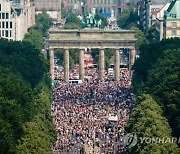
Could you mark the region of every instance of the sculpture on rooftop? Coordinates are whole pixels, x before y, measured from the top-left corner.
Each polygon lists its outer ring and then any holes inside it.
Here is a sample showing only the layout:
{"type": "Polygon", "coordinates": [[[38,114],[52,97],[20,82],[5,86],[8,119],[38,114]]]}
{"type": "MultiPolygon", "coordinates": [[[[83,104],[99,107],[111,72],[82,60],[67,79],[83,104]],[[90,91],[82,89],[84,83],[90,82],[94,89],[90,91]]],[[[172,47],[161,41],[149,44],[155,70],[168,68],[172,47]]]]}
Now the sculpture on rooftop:
{"type": "Polygon", "coordinates": [[[100,20],[96,20],[95,17],[95,11],[92,12],[94,13],[89,13],[85,14],[82,20],[82,27],[85,28],[100,28],[102,22],[101,18],[100,20]]]}

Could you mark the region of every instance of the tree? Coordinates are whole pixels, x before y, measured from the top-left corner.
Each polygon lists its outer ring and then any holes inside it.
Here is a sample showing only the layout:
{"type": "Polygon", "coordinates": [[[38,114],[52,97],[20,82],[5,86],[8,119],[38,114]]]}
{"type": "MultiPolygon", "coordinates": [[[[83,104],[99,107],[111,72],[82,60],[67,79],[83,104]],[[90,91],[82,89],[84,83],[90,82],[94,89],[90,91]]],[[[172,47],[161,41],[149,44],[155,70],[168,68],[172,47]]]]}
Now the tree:
{"type": "Polygon", "coordinates": [[[14,73],[19,73],[25,81],[31,84],[33,88],[43,77],[44,73],[46,73],[48,70],[48,64],[46,60],[43,57],[39,50],[35,49],[33,45],[32,45],[28,42],[16,42],[4,40],[0,40],[0,66],[12,69],[14,73]]]}
{"type": "Polygon", "coordinates": [[[132,26],[131,29],[132,30],[136,31],[135,32],[135,37],[137,40],[136,41],[135,48],[137,52],[138,55],[139,53],[139,48],[144,44],[148,42],[146,38],[144,33],[140,30],[138,30],[140,29],[135,26],[132,26]]]}
{"type": "Polygon", "coordinates": [[[42,36],[47,37],[47,31],[50,27],[52,24],[52,20],[48,14],[47,14],[45,10],[43,11],[41,11],[43,12],[37,15],[36,16],[36,23],[34,27],[33,28],[38,31],[41,32],[42,36]]]}
{"type": "Polygon", "coordinates": [[[180,134],[178,130],[180,129],[180,120],[179,122],[180,116],[180,100],[179,102],[180,94],[180,71],[178,66],[180,66],[180,60],[179,62],[180,54],[180,49],[175,49],[173,50],[169,50],[165,51],[162,57],[158,59],[153,68],[149,71],[148,76],[147,84],[146,84],[148,92],[157,97],[161,105],[163,106],[165,115],[169,120],[170,124],[171,125],[175,136],[179,136],[180,134]]]}
{"type": "MultiPolygon", "coordinates": [[[[153,98],[149,95],[147,95],[143,94],[139,99],[138,104],[133,110],[128,123],[126,130],[129,133],[135,132],[137,134],[138,140],[140,137],[143,138],[157,138],[157,137],[161,139],[171,137],[171,130],[168,124],[167,119],[162,116],[162,112],[163,113],[161,108],[153,98]]],[[[136,154],[145,154],[150,152],[151,153],[169,153],[178,154],[179,150],[176,144],[177,143],[150,143],[142,142],[138,141],[136,145],[130,149],[129,148],[129,153],[136,154]]]]}
{"type": "Polygon", "coordinates": [[[164,40],[160,42],[155,42],[148,44],[143,45],[140,49],[140,58],[136,60],[134,67],[133,84],[136,94],[138,95],[144,92],[151,94],[162,107],[164,112],[163,111],[163,115],[169,120],[169,123],[173,131],[173,135],[178,137],[180,135],[179,131],[180,121],[179,112],[180,114],[179,106],[180,108],[179,100],[180,88],[180,84],[179,77],[180,79],[179,64],[180,52],[179,47],[180,39],[176,38],[174,39],[164,40]]]}
{"type": "Polygon", "coordinates": [[[101,15],[97,13],[96,15],[95,13],[95,17],[94,17],[96,21],[99,21],[101,19],[102,20],[102,24],[101,24],[100,28],[103,28],[108,25],[107,19],[101,15]]]}
{"type": "Polygon", "coordinates": [[[40,52],[44,47],[44,42],[43,37],[41,33],[34,29],[30,29],[28,33],[26,33],[24,39],[22,40],[29,42],[36,47],[36,50],[37,48],[40,52]]]}
{"type": "Polygon", "coordinates": [[[138,21],[138,16],[137,11],[129,10],[127,9],[122,12],[121,13],[117,18],[117,23],[120,28],[125,29],[130,29],[130,27],[134,26],[138,27],[137,26],[136,22],[138,21]]]}
{"type": "Polygon", "coordinates": [[[27,121],[32,119],[33,115],[34,117],[33,111],[33,107],[31,103],[32,97],[32,90],[30,86],[25,82],[22,79],[19,75],[14,75],[10,69],[8,69],[0,67],[0,117],[0,121],[1,125],[0,126],[0,142],[1,144],[0,149],[1,153],[10,153],[15,151],[15,146],[17,142],[18,139],[23,135],[22,130],[22,124],[27,121]]]}
{"type": "MultiPolygon", "coordinates": [[[[111,68],[110,67],[110,60],[114,53],[113,49],[105,49],[104,54],[105,52],[105,69],[111,68]]],[[[92,50],[91,54],[96,64],[97,63],[98,65],[99,61],[99,49],[92,49],[92,50]]]]}
{"type": "Polygon", "coordinates": [[[157,40],[156,39],[156,25],[155,24],[151,26],[148,30],[146,34],[146,39],[150,42],[157,40]]]}

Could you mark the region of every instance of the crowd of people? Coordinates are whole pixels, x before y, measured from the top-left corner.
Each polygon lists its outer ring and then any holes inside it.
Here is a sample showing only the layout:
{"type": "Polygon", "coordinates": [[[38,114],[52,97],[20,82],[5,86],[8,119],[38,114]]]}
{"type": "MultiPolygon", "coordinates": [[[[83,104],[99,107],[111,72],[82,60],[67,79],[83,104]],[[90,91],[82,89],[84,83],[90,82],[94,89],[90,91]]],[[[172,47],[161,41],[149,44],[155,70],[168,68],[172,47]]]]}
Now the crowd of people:
{"type": "MultiPolygon", "coordinates": [[[[120,71],[120,81],[113,81],[108,78],[108,72],[105,72],[104,82],[100,82],[98,78],[98,68],[85,68],[85,81],[81,84],[69,84],[64,82],[63,79],[64,74],[57,69],[55,71],[55,78],[56,84],[53,85],[52,89],[53,99],[52,108],[54,119],[54,123],[58,134],[57,140],[53,146],[53,150],[54,154],[69,153],[86,154],[102,154],[121,153],[125,153],[125,147],[123,143],[124,131],[124,127],[127,123],[129,116],[134,104],[134,98],[132,89],[131,85],[131,81],[129,77],[129,71],[125,69],[120,71]]],[[[78,66],[70,74],[70,79],[76,79],[78,76],[78,66]]]]}

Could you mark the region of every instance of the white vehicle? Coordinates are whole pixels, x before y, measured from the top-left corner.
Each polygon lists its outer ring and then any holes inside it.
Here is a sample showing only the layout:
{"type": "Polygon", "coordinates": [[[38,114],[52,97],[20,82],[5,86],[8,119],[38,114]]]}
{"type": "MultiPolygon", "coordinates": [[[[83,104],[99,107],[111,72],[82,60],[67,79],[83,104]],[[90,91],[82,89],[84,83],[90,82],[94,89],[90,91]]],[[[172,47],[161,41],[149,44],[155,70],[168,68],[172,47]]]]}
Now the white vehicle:
{"type": "Polygon", "coordinates": [[[110,75],[114,73],[114,72],[113,68],[109,68],[108,71],[109,76],[110,75]]]}
{"type": "Polygon", "coordinates": [[[82,80],[69,80],[68,83],[73,85],[82,84],[83,83],[82,80]]]}

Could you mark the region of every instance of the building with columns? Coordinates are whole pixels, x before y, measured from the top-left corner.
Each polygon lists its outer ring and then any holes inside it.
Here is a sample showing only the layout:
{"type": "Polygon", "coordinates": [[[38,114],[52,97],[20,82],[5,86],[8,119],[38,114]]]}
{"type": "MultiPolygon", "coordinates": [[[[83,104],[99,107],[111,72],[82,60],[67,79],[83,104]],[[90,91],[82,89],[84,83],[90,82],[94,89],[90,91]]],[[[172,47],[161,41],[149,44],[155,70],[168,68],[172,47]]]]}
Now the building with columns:
{"type": "Polygon", "coordinates": [[[18,40],[16,41],[22,40],[29,27],[35,24],[35,11],[33,3],[29,0],[16,0],[11,1],[7,0],[0,0],[0,38],[6,38],[10,40],[18,40]]]}
{"type": "Polygon", "coordinates": [[[136,43],[135,35],[134,31],[128,30],[109,30],[93,29],[71,30],[62,30],[54,28],[53,28],[49,30],[49,38],[48,42],[49,46],[50,68],[50,70],[51,78],[54,79],[54,49],[57,48],[63,48],[64,50],[64,75],[65,81],[69,81],[69,49],[74,48],[78,48],[79,50],[79,79],[84,80],[84,53],[86,48],[98,48],[99,50],[99,78],[102,82],[104,79],[104,69],[105,71],[104,56],[105,48],[110,48],[114,49],[115,60],[114,67],[114,76],[116,81],[120,80],[119,79],[120,63],[120,53],[119,53],[121,48],[127,48],[130,50],[129,59],[129,70],[131,70],[131,67],[134,63],[136,54],[135,47],[135,41],[136,43]]]}

